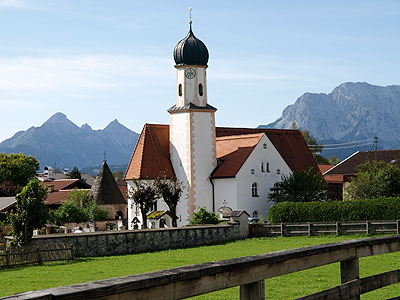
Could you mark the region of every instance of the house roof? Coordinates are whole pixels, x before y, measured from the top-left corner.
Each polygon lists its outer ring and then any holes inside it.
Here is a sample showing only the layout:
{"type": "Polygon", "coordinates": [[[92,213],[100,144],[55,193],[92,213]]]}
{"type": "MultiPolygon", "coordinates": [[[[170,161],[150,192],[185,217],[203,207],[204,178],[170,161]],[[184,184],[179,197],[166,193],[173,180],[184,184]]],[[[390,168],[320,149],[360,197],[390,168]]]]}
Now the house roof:
{"type": "Polygon", "coordinates": [[[114,177],[106,161],[104,161],[102,166],[97,176],[91,189],[90,194],[96,202],[96,203],[100,205],[119,204],[126,204],[126,201],[122,194],[114,177]]]}
{"type": "MultiPolygon", "coordinates": [[[[74,190],[72,189],[66,189],[64,190],[60,190],[49,193],[46,198],[44,202],[47,205],[60,205],[68,201],[68,195],[74,190]]],[[[91,191],[88,189],[79,189],[80,191],[84,190],[85,191],[91,191]]]]}
{"type": "Polygon", "coordinates": [[[91,186],[83,181],[78,179],[58,179],[60,180],[55,180],[45,181],[41,184],[43,184],[53,188],[54,191],[77,188],[80,189],[90,189],[91,186]]]}
{"type": "Polygon", "coordinates": [[[11,208],[15,206],[17,202],[16,197],[1,197],[0,200],[0,212],[5,212],[9,210],[11,208]]]}
{"type": "Polygon", "coordinates": [[[216,142],[216,154],[217,158],[222,162],[214,171],[211,178],[221,178],[232,177],[236,176],[236,175],[255,147],[264,135],[264,133],[257,133],[253,134],[230,136],[217,137],[216,142]]]}
{"type": "Polygon", "coordinates": [[[172,214],[169,210],[166,210],[162,211],[154,211],[147,216],[147,219],[159,220],[160,219],[165,215],[167,215],[171,217],[173,219],[177,219],[177,217],[172,214]]]}
{"type": "Polygon", "coordinates": [[[162,176],[167,176],[169,179],[175,176],[170,159],[169,152],[169,125],[153,124],[145,124],[137,143],[133,154],[125,175],[125,179],[137,179],[156,178],[162,176]]]}
{"type": "MultiPolygon", "coordinates": [[[[225,166],[220,165],[214,173],[214,177],[226,177],[235,176],[257,143],[256,140],[261,138],[262,134],[266,134],[269,139],[273,144],[292,171],[300,171],[305,170],[311,167],[318,172],[318,167],[300,131],[296,130],[239,128],[216,127],[217,146],[217,158],[225,159],[225,166]]],[[[138,141],[125,175],[125,179],[151,179],[166,175],[169,179],[175,176],[170,159],[169,150],[169,125],[153,124],[145,124],[138,141]]]]}
{"type": "Polygon", "coordinates": [[[323,174],[333,167],[334,167],[334,165],[328,164],[318,164],[318,167],[321,173],[322,174],[323,174]]]}
{"type": "Polygon", "coordinates": [[[244,210],[236,210],[232,212],[230,216],[231,217],[238,217],[244,213],[249,217],[250,215],[244,210]]]}
{"type": "Polygon", "coordinates": [[[393,150],[389,150],[367,151],[360,151],[356,152],[323,174],[326,175],[335,175],[333,174],[350,175],[357,173],[356,167],[361,164],[366,162],[375,160],[380,161],[382,160],[388,163],[396,164],[400,168],[400,149],[393,150]]]}

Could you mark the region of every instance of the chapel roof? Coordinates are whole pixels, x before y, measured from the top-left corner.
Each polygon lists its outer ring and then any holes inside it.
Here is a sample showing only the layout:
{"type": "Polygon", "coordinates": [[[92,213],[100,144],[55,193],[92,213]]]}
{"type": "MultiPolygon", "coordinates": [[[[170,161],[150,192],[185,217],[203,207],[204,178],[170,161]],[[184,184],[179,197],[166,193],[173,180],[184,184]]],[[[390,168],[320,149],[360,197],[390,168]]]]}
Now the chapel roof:
{"type": "MultiPolygon", "coordinates": [[[[217,158],[225,158],[225,167],[223,162],[215,171],[213,176],[224,177],[234,177],[261,138],[265,133],[292,171],[300,171],[305,170],[311,167],[318,173],[318,167],[300,131],[296,130],[266,129],[238,128],[216,127],[217,145],[216,144],[217,158]]],[[[161,176],[165,176],[171,178],[175,176],[170,159],[169,150],[169,125],[153,124],[145,124],[138,141],[125,175],[125,179],[153,179],[161,176]]]]}
{"type": "Polygon", "coordinates": [[[106,161],[104,161],[102,166],[99,172],[89,193],[95,202],[100,205],[121,204],[126,204],[126,201],[122,194],[114,177],[106,161]]]}
{"type": "Polygon", "coordinates": [[[337,174],[350,175],[358,173],[356,169],[357,166],[368,161],[372,161],[376,159],[378,161],[382,160],[388,163],[391,163],[399,167],[400,167],[400,149],[396,149],[392,150],[388,150],[368,151],[358,151],[353,154],[329,170],[323,174],[326,175],[330,175],[337,174]]]}

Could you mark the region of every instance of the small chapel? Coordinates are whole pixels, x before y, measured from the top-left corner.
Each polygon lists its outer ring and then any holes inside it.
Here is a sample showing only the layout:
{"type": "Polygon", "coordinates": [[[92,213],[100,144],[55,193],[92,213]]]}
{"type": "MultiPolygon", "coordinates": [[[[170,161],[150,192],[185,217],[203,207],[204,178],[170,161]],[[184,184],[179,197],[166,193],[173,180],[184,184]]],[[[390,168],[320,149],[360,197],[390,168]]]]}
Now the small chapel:
{"type": "MultiPolygon", "coordinates": [[[[151,181],[161,177],[176,178],[180,181],[183,191],[177,207],[176,217],[178,226],[186,226],[194,213],[204,206],[208,211],[218,213],[227,208],[234,210],[244,210],[254,218],[266,217],[268,209],[272,204],[268,199],[268,194],[275,183],[280,180],[282,175],[289,175],[291,172],[305,170],[311,167],[318,171],[316,163],[300,131],[296,130],[216,127],[215,117],[217,108],[208,103],[207,82],[207,72],[209,53],[205,44],[193,34],[191,20],[187,37],[178,42],[173,53],[176,71],[176,103],[167,110],[170,115],[169,125],[159,124],[145,124],[135,148],[125,175],[128,189],[136,189],[133,180],[151,181]]],[[[141,218],[140,211],[128,197],[128,229],[141,228],[141,223],[137,224],[141,218]]],[[[149,215],[157,211],[157,215],[167,215],[168,207],[160,198],[149,215]]],[[[161,227],[168,227],[168,222],[163,222],[161,227]]]]}

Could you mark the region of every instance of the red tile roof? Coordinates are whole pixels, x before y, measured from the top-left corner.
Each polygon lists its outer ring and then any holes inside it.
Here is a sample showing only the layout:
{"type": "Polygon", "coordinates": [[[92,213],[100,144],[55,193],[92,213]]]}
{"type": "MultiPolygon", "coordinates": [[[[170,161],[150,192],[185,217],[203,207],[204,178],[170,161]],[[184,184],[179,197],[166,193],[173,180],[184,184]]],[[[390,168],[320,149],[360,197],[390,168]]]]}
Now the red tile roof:
{"type": "MultiPolygon", "coordinates": [[[[217,157],[221,158],[225,156],[225,161],[229,161],[224,168],[219,167],[215,172],[214,176],[224,177],[233,175],[236,169],[236,173],[254,148],[254,140],[242,140],[241,138],[235,139],[230,136],[238,136],[260,134],[266,134],[287,164],[292,171],[298,171],[305,170],[312,166],[318,173],[318,167],[300,131],[296,130],[266,129],[238,128],[216,127],[217,145],[217,157]],[[229,141],[238,141],[237,146],[229,141]],[[228,137],[224,143],[222,137],[228,137]],[[233,144],[229,147],[229,143],[233,144]]],[[[149,124],[145,124],[138,141],[125,175],[125,179],[137,179],[156,178],[165,174],[166,176],[170,178],[175,176],[171,163],[169,153],[169,125],[149,124]]]]}
{"type": "Polygon", "coordinates": [[[91,186],[84,182],[78,179],[59,179],[61,180],[44,181],[42,184],[49,186],[49,189],[51,186],[53,190],[56,191],[67,189],[71,189],[75,188],[82,189],[87,189],[91,187],[91,186]]]}
{"type": "Polygon", "coordinates": [[[214,170],[212,177],[216,178],[235,177],[238,172],[253,150],[260,140],[264,135],[264,133],[253,134],[232,136],[226,136],[216,138],[216,157],[223,162],[214,170]]]}
{"type": "Polygon", "coordinates": [[[324,173],[333,167],[335,165],[327,164],[318,164],[318,167],[322,175],[324,173]]]}
{"type": "Polygon", "coordinates": [[[216,127],[216,137],[224,136],[260,133],[265,133],[269,139],[273,144],[292,171],[302,171],[311,167],[318,172],[318,167],[302,135],[300,130],[271,129],[247,128],[238,128],[216,127]]]}
{"type": "Polygon", "coordinates": [[[138,179],[155,178],[166,175],[169,179],[175,176],[170,159],[169,152],[169,125],[153,124],[145,124],[137,143],[133,154],[125,175],[125,179],[138,179]]]}
{"type": "MultiPolygon", "coordinates": [[[[65,190],[61,190],[49,193],[47,196],[46,200],[43,202],[47,205],[60,205],[68,201],[68,195],[74,190],[72,189],[69,189],[65,190]]],[[[79,189],[82,190],[90,191],[89,189],[79,189]]]]}
{"type": "Polygon", "coordinates": [[[390,150],[366,151],[360,151],[356,152],[352,155],[338,164],[324,174],[328,175],[332,175],[337,174],[348,175],[357,174],[356,168],[358,165],[364,163],[368,161],[378,160],[378,161],[382,160],[388,163],[392,163],[400,167],[400,149],[390,150]]]}

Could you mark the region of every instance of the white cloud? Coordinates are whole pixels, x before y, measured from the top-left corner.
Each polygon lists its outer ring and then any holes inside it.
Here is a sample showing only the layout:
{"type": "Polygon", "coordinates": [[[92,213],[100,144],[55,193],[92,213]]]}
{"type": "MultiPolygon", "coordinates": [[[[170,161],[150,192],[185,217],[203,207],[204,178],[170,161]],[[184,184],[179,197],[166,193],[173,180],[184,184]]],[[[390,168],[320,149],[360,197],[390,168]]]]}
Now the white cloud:
{"type": "Polygon", "coordinates": [[[28,8],[30,7],[28,3],[26,1],[22,0],[0,0],[0,7],[15,8],[28,8]]]}
{"type": "Polygon", "coordinates": [[[94,89],[111,88],[129,85],[133,86],[138,82],[148,79],[160,78],[164,77],[171,67],[168,59],[156,57],[137,57],[125,55],[114,56],[108,55],[90,55],[80,56],[79,55],[66,57],[38,58],[32,57],[0,58],[0,90],[6,91],[17,90],[27,90],[40,91],[49,90],[94,89]],[[147,61],[152,61],[151,65],[147,61]]]}

